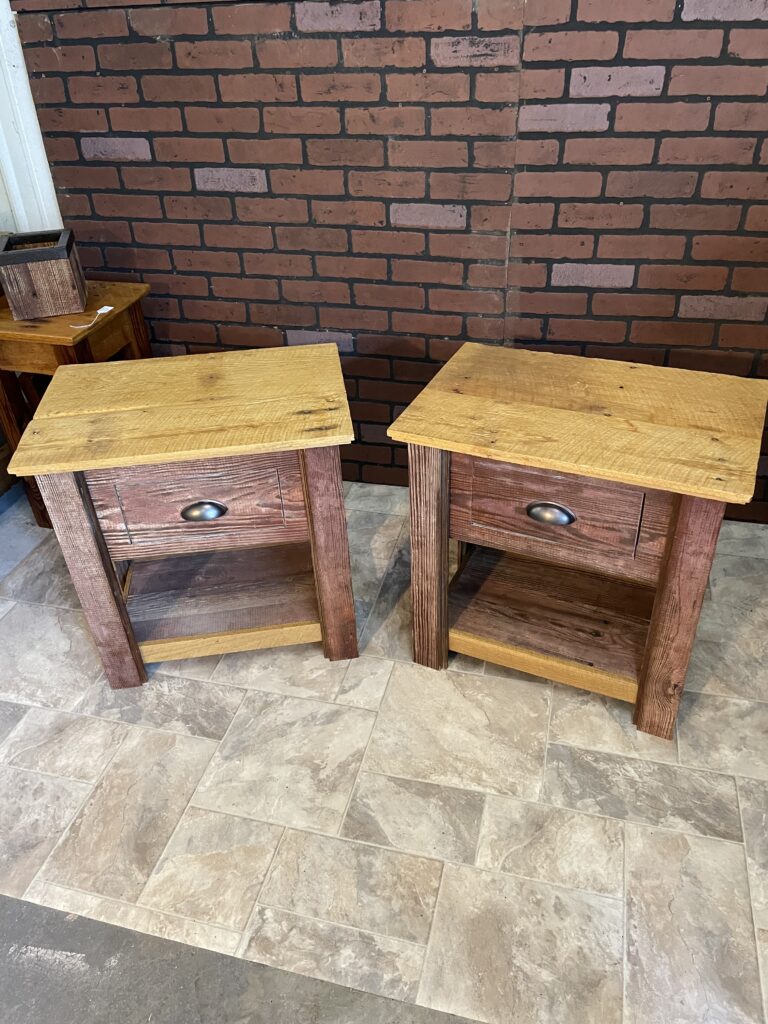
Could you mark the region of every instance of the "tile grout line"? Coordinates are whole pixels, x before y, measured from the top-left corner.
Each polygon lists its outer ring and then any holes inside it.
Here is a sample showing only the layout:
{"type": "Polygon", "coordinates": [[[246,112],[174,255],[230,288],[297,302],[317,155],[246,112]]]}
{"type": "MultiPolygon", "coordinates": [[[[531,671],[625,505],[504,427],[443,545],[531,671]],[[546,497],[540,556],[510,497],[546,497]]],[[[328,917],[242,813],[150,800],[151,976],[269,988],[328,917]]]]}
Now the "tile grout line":
{"type": "Polygon", "coordinates": [[[622,903],[623,907],[622,920],[623,927],[622,944],[622,1021],[626,1021],[627,1009],[628,961],[629,934],[628,930],[629,912],[629,904],[627,886],[629,831],[624,823],[622,830],[622,903]]]}
{"type": "Polygon", "coordinates": [[[760,953],[761,942],[758,934],[759,930],[756,917],[751,874],[746,844],[746,833],[744,829],[743,811],[738,781],[736,787],[737,804],[744,842],[744,860],[747,888],[754,940],[755,956],[758,982],[761,992],[764,1016],[766,1015],[768,1000],[768,977],[764,979],[760,953]]]}
{"type": "Polygon", "coordinates": [[[288,826],[283,826],[282,831],[277,841],[268,865],[258,889],[253,903],[246,917],[234,955],[243,959],[247,947],[251,923],[255,915],[256,910],[259,905],[259,899],[269,877],[286,833],[288,830],[288,826]]]}
{"type": "MultiPolygon", "coordinates": [[[[399,548],[401,539],[408,523],[408,517],[404,516],[399,530],[388,559],[387,564],[383,573],[369,612],[360,633],[360,644],[362,645],[375,609],[378,603],[388,576],[395,566],[396,554],[399,548]]],[[[395,661],[396,659],[385,659],[395,661]]]]}

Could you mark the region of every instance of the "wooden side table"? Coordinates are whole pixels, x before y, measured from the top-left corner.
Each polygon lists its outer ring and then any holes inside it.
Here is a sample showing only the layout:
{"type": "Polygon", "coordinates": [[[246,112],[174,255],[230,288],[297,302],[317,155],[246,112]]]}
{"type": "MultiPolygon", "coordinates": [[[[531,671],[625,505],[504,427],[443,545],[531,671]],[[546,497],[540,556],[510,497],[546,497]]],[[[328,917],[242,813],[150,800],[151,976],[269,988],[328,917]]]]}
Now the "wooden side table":
{"type": "Polygon", "coordinates": [[[753,494],[768,392],[768,382],[652,366],[465,344],[391,427],[390,437],[408,443],[411,499],[413,628],[415,661],[437,669],[447,666],[448,649],[632,702],[637,729],[671,739],[712,560],[726,502],[747,503],[753,494]],[[460,541],[460,569],[448,584],[448,537],[460,541]]]}
{"type": "MultiPolygon", "coordinates": [[[[34,414],[39,399],[31,379],[32,374],[52,376],[60,365],[106,361],[121,351],[126,358],[138,359],[150,356],[148,336],[139,301],[151,290],[144,284],[93,281],[88,284],[88,300],[85,311],[37,320],[13,321],[6,300],[0,300],[0,428],[13,452],[17,448],[23,430],[34,414]],[[111,311],[97,316],[97,310],[105,306],[113,307],[111,311]]],[[[42,526],[51,526],[42,501],[33,480],[26,480],[25,485],[37,523],[42,526]]]]}
{"type": "Polygon", "coordinates": [[[136,686],[146,679],[144,663],[322,640],[326,656],[333,660],[357,656],[355,618],[338,445],[351,441],[353,434],[337,349],[333,344],[60,368],[10,462],[13,473],[35,475],[112,687],[136,686]]]}

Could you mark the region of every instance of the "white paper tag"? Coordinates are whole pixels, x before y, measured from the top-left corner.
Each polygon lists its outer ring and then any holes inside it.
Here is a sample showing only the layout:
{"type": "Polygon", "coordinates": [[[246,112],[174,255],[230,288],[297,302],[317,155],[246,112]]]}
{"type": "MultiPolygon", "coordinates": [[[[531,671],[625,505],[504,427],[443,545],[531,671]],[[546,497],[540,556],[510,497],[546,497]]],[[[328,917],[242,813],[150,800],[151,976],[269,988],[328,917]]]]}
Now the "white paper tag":
{"type": "Polygon", "coordinates": [[[114,307],[106,305],[101,307],[97,310],[96,315],[90,323],[77,325],[71,324],[69,326],[74,329],[81,329],[89,327],[93,325],[99,317],[99,316],[112,311],[114,307]]]}

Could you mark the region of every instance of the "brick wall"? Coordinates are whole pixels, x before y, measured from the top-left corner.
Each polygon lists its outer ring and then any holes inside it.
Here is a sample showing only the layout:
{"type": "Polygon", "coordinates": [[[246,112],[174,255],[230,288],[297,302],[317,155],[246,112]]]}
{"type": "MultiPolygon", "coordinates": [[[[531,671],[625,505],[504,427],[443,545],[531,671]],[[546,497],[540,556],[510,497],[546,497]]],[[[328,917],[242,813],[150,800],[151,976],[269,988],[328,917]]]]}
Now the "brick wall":
{"type": "MultiPolygon", "coordinates": [[[[387,444],[385,426],[464,338],[768,377],[768,196],[766,167],[768,0],[365,0],[335,3],[108,3],[98,0],[14,0],[63,212],[78,237],[91,274],[137,275],[154,288],[147,309],[157,350],[170,353],[219,347],[310,343],[331,338],[339,343],[359,437],[344,458],[347,476],[373,481],[404,481],[404,452],[387,444]]],[[[748,516],[768,520],[768,492],[764,478],[748,516]]]]}

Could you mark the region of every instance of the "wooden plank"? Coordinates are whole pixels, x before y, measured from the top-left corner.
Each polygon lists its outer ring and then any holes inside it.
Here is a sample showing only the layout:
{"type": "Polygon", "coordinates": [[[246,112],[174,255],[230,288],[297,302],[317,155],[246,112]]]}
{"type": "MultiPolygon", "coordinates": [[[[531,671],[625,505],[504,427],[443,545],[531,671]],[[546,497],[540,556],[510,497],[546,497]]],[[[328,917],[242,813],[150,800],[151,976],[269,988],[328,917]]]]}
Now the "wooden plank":
{"type": "Polygon", "coordinates": [[[118,579],[101,535],[85,482],[81,474],[59,474],[40,477],[38,483],[89,627],[101,657],[110,685],[114,688],[138,686],[146,680],[146,673],[130,622],[118,579]]]}
{"type": "Polygon", "coordinates": [[[665,560],[653,608],[634,718],[637,729],[668,739],[672,738],[699,617],[725,509],[724,503],[689,498],[682,496],[679,500],[675,518],[670,531],[665,560]]]}
{"type": "Polygon", "coordinates": [[[195,458],[280,451],[338,445],[354,438],[336,345],[315,345],[277,349],[252,350],[153,360],[136,360],[60,368],[40,405],[32,429],[23,437],[11,470],[20,474],[59,471],[65,468],[86,469],[185,461],[195,458]]]}
{"type": "Polygon", "coordinates": [[[101,314],[97,320],[100,328],[150,292],[148,284],[111,281],[89,281],[86,305],[82,312],[31,320],[13,320],[6,300],[0,300],[0,342],[7,341],[19,346],[22,341],[24,345],[34,342],[40,345],[73,345],[86,336],[91,329],[89,325],[94,319],[99,308],[107,305],[114,307],[109,313],[101,314]]]}
{"type": "Polygon", "coordinates": [[[410,444],[408,448],[412,566],[411,570],[412,620],[414,660],[418,663],[434,669],[442,669],[447,666],[448,652],[448,531],[449,509],[449,453],[439,450],[410,444]]]}
{"type": "Polygon", "coordinates": [[[465,344],[393,424],[388,435],[399,441],[507,462],[743,504],[752,498],[768,393],[768,381],[627,363],[481,345],[465,344]]]}
{"type": "Polygon", "coordinates": [[[334,447],[306,450],[301,455],[307,513],[309,522],[315,583],[323,632],[324,653],[331,661],[358,657],[355,612],[339,450],[334,447]]]}
{"type": "Polygon", "coordinates": [[[202,657],[213,655],[317,642],[322,639],[322,629],[318,622],[252,629],[143,642],[139,646],[146,663],[202,657]]]}

